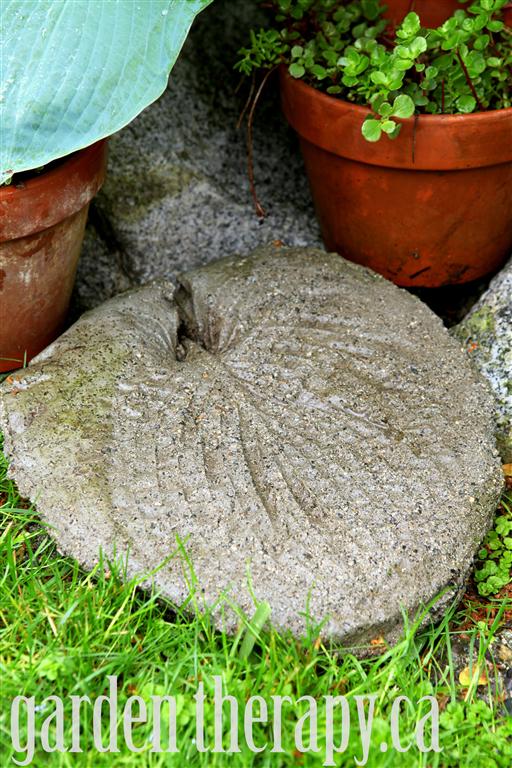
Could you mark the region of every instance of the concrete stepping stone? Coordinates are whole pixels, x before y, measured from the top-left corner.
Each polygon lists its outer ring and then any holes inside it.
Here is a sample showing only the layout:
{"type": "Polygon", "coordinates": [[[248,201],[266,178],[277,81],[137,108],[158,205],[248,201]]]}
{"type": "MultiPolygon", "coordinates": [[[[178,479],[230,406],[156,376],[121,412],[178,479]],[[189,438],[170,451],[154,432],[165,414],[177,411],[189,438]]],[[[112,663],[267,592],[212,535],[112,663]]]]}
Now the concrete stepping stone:
{"type": "MultiPolygon", "coordinates": [[[[178,289],[163,281],[119,295],[88,314],[1,388],[0,421],[13,478],[51,528],[60,549],[90,568],[97,562],[100,546],[108,555],[129,556],[128,575],[146,573],[179,550],[152,578],[163,594],[180,605],[189,596],[190,573],[180,547],[187,551],[198,581],[199,602],[212,606],[224,591],[247,613],[255,611],[248,576],[256,599],[270,601],[273,625],[300,634],[306,630],[306,609],[312,622],[323,622],[322,634],[350,647],[379,638],[396,642],[402,628],[402,608],[411,615],[447,587],[437,612],[457,593],[471,566],[473,556],[491,521],[503,482],[493,436],[493,402],[486,383],[438,319],[422,302],[367,270],[321,250],[268,247],[246,258],[230,257],[181,275],[178,289]]],[[[215,608],[216,622],[230,631],[238,624],[235,613],[215,608]]]]}

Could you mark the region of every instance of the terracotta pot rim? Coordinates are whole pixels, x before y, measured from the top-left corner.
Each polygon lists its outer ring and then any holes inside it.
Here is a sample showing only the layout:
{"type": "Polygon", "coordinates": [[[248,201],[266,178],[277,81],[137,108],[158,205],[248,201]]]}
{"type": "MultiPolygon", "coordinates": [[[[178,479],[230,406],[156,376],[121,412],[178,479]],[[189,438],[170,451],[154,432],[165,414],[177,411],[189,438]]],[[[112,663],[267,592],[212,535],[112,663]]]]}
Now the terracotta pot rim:
{"type": "Polygon", "coordinates": [[[22,182],[22,186],[17,186],[15,183],[4,186],[0,186],[0,198],[4,195],[19,193],[28,194],[37,188],[59,180],[61,176],[63,181],[76,166],[90,162],[93,158],[107,141],[107,139],[103,139],[81,150],[77,150],[66,157],[60,158],[61,162],[56,166],[37,175],[32,178],[22,182]]]}
{"type": "MultiPolygon", "coordinates": [[[[398,120],[404,124],[419,121],[435,126],[452,120],[457,122],[461,120],[467,121],[472,120],[476,122],[480,120],[488,119],[492,119],[492,116],[498,113],[507,113],[512,117],[512,107],[497,109],[485,111],[478,111],[466,114],[461,113],[453,114],[421,114],[408,118],[398,120]]],[[[355,104],[347,100],[326,93],[306,83],[302,79],[294,78],[288,73],[285,65],[281,65],[284,67],[284,76],[291,81],[295,82],[298,86],[314,92],[320,99],[330,103],[342,104],[346,106],[363,117],[373,113],[371,107],[355,104]]]]}
{"type": "Polygon", "coordinates": [[[370,143],[365,140],[360,131],[362,120],[373,111],[368,107],[361,106],[322,92],[299,79],[292,78],[284,64],[280,69],[283,110],[288,121],[301,137],[332,153],[372,165],[423,170],[450,170],[488,166],[512,161],[512,107],[468,114],[444,115],[420,115],[398,121],[403,125],[399,138],[392,140],[384,136],[379,142],[370,143]],[[339,132],[332,129],[339,122],[339,132]],[[316,110],[310,109],[314,102],[316,110]]]}
{"type": "Polygon", "coordinates": [[[23,182],[20,186],[13,184],[0,187],[0,242],[18,239],[50,227],[81,209],[90,202],[103,183],[105,175],[107,144],[108,139],[104,139],[71,154],[55,167],[23,182]],[[44,213],[31,219],[31,208],[38,209],[46,199],[46,209],[44,213]]]}

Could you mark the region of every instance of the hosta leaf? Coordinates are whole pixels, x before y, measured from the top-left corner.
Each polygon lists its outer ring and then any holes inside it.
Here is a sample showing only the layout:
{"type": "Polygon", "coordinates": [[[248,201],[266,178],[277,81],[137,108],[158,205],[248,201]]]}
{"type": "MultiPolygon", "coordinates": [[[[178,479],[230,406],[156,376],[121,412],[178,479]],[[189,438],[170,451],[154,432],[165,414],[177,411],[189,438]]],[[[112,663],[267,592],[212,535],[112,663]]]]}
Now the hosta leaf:
{"type": "Polygon", "coordinates": [[[1,6],[0,167],[0,182],[16,172],[34,168],[89,145],[123,127],[164,91],[170,72],[196,14],[212,0],[3,0],[1,6]]]}

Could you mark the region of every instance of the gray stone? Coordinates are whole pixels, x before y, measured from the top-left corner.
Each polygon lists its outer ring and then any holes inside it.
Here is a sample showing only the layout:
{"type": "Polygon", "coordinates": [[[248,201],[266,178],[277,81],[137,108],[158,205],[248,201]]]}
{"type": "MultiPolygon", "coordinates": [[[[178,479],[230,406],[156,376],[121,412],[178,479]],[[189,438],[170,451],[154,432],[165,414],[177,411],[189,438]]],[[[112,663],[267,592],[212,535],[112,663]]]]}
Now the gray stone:
{"type": "MultiPolygon", "coordinates": [[[[434,618],[462,586],[474,554],[493,517],[503,480],[494,446],[491,397],[486,384],[433,313],[417,299],[364,268],[319,250],[266,248],[247,258],[232,257],[183,275],[174,297],[172,284],[163,281],[117,296],[86,315],[2,389],[0,420],[12,474],[22,494],[34,500],[62,550],[90,569],[97,561],[100,544],[109,556],[129,553],[128,575],[146,573],[178,548],[178,553],[151,577],[165,596],[180,604],[188,597],[191,576],[177,543],[182,542],[194,567],[201,601],[212,606],[224,590],[246,613],[255,610],[246,576],[249,568],[255,597],[271,604],[273,624],[298,634],[304,632],[306,608],[314,622],[325,621],[321,634],[351,647],[380,636],[393,643],[402,629],[402,608],[412,615],[446,587],[447,592],[431,614],[434,618]]],[[[238,621],[231,609],[214,609],[218,623],[232,631],[238,621]]]]}
{"type": "Polygon", "coordinates": [[[75,319],[84,311],[100,304],[118,293],[131,287],[131,281],[125,271],[123,264],[123,255],[119,249],[106,242],[99,234],[97,228],[89,220],[86,230],[78,267],[72,304],[72,309],[75,319]]]}
{"type": "Polygon", "coordinates": [[[454,330],[455,335],[462,341],[469,356],[488,380],[496,396],[497,408],[497,437],[498,447],[505,463],[512,463],[512,258],[505,267],[492,281],[489,288],[467,316],[454,330]]]}
{"type": "MultiPolygon", "coordinates": [[[[269,85],[257,108],[254,129],[254,155],[257,189],[268,215],[262,223],[257,218],[249,188],[247,169],[245,129],[237,130],[237,122],[248,94],[249,81],[236,91],[242,78],[233,68],[239,47],[248,42],[250,29],[263,18],[255,0],[216,0],[196,21],[171,75],[167,92],[132,123],[111,139],[108,173],[104,188],[94,203],[114,239],[113,252],[123,251],[123,266],[132,286],[160,277],[175,280],[176,273],[234,252],[247,253],[255,247],[279,239],[290,245],[320,245],[321,241],[297,141],[281,115],[276,81],[269,85]]],[[[106,282],[110,281],[110,274],[91,263],[83,266],[79,277],[78,294],[85,293],[89,308],[100,302],[90,293],[81,289],[80,282],[93,270],[94,280],[103,275],[106,282]]]]}

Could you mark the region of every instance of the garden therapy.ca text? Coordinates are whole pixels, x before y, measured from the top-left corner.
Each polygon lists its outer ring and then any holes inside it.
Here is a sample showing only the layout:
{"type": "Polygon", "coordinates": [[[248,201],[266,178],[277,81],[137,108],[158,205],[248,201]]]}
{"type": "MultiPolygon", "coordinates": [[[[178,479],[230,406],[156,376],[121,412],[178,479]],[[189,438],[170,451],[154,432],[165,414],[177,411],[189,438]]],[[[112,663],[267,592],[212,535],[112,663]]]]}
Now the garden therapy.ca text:
{"type": "MultiPolygon", "coordinates": [[[[192,746],[197,752],[233,754],[248,749],[254,753],[284,753],[290,751],[289,729],[293,731],[293,749],[300,753],[314,752],[323,757],[323,766],[336,766],[336,754],[352,751],[356,765],[366,766],[371,750],[405,752],[415,749],[421,752],[440,752],[437,702],[434,696],[425,696],[414,703],[405,696],[397,696],[393,702],[390,715],[389,742],[381,742],[377,747],[371,742],[377,695],[325,696],[319,701],[309,696],[294,699],[289,696],[271,696],[269,700],[255,694],[243,704],[225,692],[221,676],[215,676],[213,694],[207,695],[202,681],[192,698],[195,721],[195,735],[192,746]],[[419,713],[413,734],[401,734],[400,729],[401,715],[408,706],[419,713]],[[358,737],[354,742],[354,723],[358,737]],[[290,720],[290,712],[297,716],[290,720]]],[[[31,765],[38,748],[48,752],[78,753],[92,749],[102,753],[116,753],[126,750],[136,753],[180,753],[180,708],[174,695],[151,696],[147,699],[134,695],[127,699],[123,709],[118,709],[118,682],[116,676],[108,676],[109,693],[93,699],[87,696],[68,696],[66,703],[60,696],[50,696],[39,703],[32,697],[16,696],[11,704],[11,737],[16,756],[13,760],[17,765],[31,765]],[[136,738],[137,727],[148,723],[151,727],[151,735],[144,744],[136,738]],[[85,719],[91,723],[93,747],[82,745],[85,719]],[[65,731],[71,734],[67,744],[65,731]]]]}

